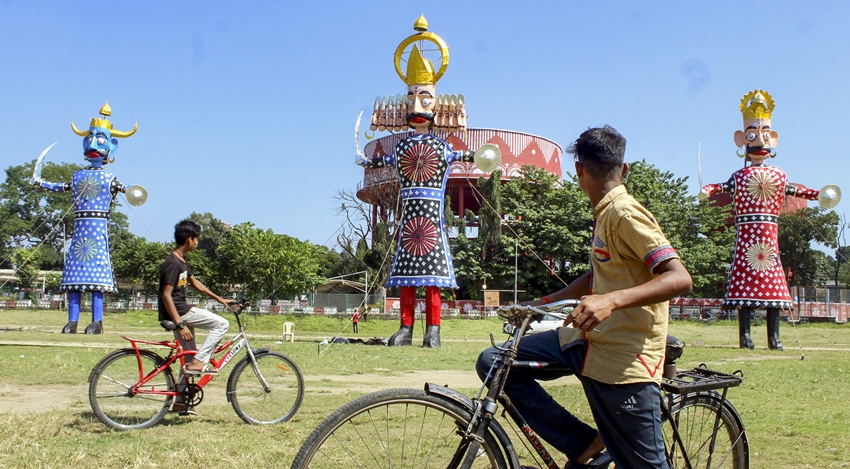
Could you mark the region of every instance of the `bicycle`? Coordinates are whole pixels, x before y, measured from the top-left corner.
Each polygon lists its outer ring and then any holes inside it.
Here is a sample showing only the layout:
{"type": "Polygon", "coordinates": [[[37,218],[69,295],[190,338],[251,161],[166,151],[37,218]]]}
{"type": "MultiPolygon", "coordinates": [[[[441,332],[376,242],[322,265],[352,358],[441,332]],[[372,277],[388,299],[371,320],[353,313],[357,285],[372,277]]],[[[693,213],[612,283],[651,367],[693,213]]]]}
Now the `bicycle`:
{"type": "MultiPolygon", "coordinates": [[[[472,398],[446,387],[427,382],[423,389],[391,389],[371,393],[346,404],[329,415],[308,437],[296,456],[291,468],[383,467],[498,468],[522,469],[517,451],[498,417],[497,410],[501,404],[501,418],[527,441],[525,445],[532,457],[541,459],[544,467],[554,469],[559,467],[538,437],[529,427],[503,391],[509,369],[521,367],[547,367],[553,364],[515,361],[517,347],[532,320],[547,314],[566,319],[568,315],[560,313],[577,305],[576,300],[566,300],[539,307],[517,306],[499,308],[498,314],[507,320],[503,331],[513,338],[498,349],[499,353],[476,397],[472,398]]],[[[741,418],[726,397],[727,389],[742,383],[742,373],[726,374],[701,367],[672,374],[662,385],[662,416],[667,459],[671,469],[700,467],[745,469],[749,468],[749,446],[741,418]]],[[[674,370],[676,356],[672,356],[667,369],[674,370]]]]}
{"type": "MultiPolygon", "coordinates": [[[[211,374],[197,375],[183,374],[185,389],[180,393],[170,367],[177,362],[182,369],[197,351],[184,351],[178,340],[150,341],[121,336],[133,346],[115,351],[108,354],[95,365],[88,379],[90,404],[98,420],[110,427],[119,430],[144,429],[157,424],[169,410],[175,397],[181,396],[183,402],[190,406],[197,406],[203,399],[203,388],[217,375],[211,374]],[[140,344],[169,348],[168,355],[164,358],[151,350],[140,348],[140,344]]],[[[236,364],[227,381],[226,396],[238,416],[247,423],[254,425],[278,423],[288,421],[299,410],[304,394],[303,375],[295,362],[285,354],[265,348],[255,349],[251,347],[241,315],[249,305],[243,301],[234,312],[240,332],[216,349],[210,363],[220,372],[228,365],[240,350],[246,349],[246,356],[236,364]],[[215,358],[225,352],[223,358],[215,358]]],[[[160,321],[162,326],[172,331],[178,328],[172,321],[160,321]]]]}

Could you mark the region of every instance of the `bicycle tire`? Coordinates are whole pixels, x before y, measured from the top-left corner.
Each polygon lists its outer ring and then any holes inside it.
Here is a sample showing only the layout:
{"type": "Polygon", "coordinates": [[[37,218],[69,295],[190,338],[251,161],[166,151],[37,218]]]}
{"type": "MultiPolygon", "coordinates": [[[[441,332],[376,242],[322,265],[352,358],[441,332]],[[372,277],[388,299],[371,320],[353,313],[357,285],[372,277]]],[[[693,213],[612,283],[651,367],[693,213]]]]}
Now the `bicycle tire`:
{"type": "Polygon", "coordinates": [[[302,373],[296,363],[283,353],[275,352],[255,353],[258,369],[271,389],[266,391],[255,372],[249,357],[243,358],[235,367],[229,378],[227,386],[227,396],[238,416],[247,423],[254,425],[262,425],[280,423],[290,420],[300,408],[304,394],[304,382],[302,373]]]}
{"type": "MultiPolygon", "coordinates": [[[[359,468],[424,468],[437,467],[446,468],[464,442],[460,434],[466,429],[471,416],[468,410],[443,397],[415,389],[392,389],[375,392],[358,398],[344,405],[329,415],[308,437],[293,460],[292,469],[317,469],[355,466],[359,468]]],[[[485,434],[473,468],[507,468],[504,456],[492,432],[488,430],[485,434]]]]}
{"type": "MultiPolygon", "coordinates": [[[[110,427],[119,430],[144,429],[158,423],[168,411],[174,396],[155,394],[143,394],[129,395],[129,389],[148,374],[165,363],[163,358],[150,350],[140,350],[138,357],[134,349],[122,349],[107,355],[96,364],[89,378],[89,400],[93,411],[98,420],[110,427]],[[140,377],[140,362],[143,370],[140,377]]],[[[174,391],[176,387],[170,368],[167,368],[153,378],[141,389],[146,390],[161,390],[174,391]]]]}
{"type": "MultiPolygon", "coordinates": [[[[747,438],[740,416],[728,400],[724,402],[719,394],[713,391],[669,396],[667,404],[673,421],[677,424],[681,438],[693,468],[720,469],[749,469],[749,451],[747,438]],[[714,450],[710,451],[710,442],[718,410],[722,407],[714,450]]],[[[662,431],[668,453],[668,463],[671,469],[687,468],[680,446],[674,440],[672,428],[668,419],[662,418],[662,431]]]]}

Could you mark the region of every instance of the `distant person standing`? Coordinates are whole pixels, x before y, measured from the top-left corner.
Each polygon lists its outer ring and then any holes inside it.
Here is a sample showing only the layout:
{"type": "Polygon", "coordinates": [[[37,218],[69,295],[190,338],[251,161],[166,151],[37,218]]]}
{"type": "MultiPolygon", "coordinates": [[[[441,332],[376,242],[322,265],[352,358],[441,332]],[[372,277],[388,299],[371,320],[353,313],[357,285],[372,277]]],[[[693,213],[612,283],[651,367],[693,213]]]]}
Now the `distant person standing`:
{"type": "Polygon", "coordinates": [[[357,308],[359,309],[355,310],[352,316],[353,330],[355,334],[359,333],[359,319],[362,308],[357,308]]]}

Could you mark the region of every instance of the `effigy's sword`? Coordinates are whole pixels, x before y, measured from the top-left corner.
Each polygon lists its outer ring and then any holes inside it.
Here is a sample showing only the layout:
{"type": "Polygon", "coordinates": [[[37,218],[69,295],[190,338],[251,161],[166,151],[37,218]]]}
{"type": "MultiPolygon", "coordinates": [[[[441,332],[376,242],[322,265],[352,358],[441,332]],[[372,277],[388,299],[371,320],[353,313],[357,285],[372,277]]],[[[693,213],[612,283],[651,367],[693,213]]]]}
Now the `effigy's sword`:
{"type": "Polygon", "coordinates": [[[355,137],[356,151],[358,156],[365,158],[365,155],[361,149],[359,139],[359,131],[360,123],[363,111],[361,111],[357,119],[355,129],[355,137]]]}
{"type": "Polygon", "coordinates": [[[41,180],[41,174],[43,163],[44,158],[51,148],[56,145],[57,142],[55,142],[49,146],[41,153],[37,159],[35,164],[31,181],[35,182],[41,180]]]}

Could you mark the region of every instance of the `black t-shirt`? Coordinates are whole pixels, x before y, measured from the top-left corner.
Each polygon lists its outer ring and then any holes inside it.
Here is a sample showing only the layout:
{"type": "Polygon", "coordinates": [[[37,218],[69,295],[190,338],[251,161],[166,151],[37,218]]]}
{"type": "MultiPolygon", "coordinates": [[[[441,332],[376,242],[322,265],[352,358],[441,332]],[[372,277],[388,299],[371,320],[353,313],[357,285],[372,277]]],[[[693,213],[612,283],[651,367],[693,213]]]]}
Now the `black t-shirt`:
{"type": "Polygon", "coordinates": [[[192,275],[187,263],[172,252],[166,259],[161,267],[158,295],[158,302],[159,320],[172,320],[166,308],[162,298],[165,285],[170,285],[173,287],[171,297],[178,313],[182,317],[192,308],[186,301],[188,285],[188,277],[192,275]]]}

